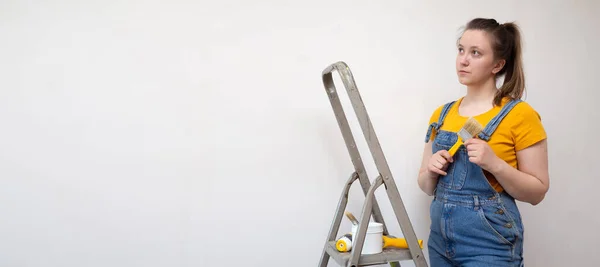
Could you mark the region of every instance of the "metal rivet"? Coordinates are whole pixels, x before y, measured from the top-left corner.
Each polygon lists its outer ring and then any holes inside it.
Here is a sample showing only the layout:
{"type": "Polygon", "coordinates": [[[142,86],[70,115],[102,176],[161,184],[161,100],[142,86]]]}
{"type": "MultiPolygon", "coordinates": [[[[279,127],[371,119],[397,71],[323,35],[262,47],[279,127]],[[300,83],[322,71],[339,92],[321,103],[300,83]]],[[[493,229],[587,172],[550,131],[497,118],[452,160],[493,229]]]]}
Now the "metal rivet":
{"type": "Polygon", "coordinates": [[[505,227],[510,228],[512,228],[512,224],[511,223],[507,223],[506,225],[505,223],[505,227]]]}

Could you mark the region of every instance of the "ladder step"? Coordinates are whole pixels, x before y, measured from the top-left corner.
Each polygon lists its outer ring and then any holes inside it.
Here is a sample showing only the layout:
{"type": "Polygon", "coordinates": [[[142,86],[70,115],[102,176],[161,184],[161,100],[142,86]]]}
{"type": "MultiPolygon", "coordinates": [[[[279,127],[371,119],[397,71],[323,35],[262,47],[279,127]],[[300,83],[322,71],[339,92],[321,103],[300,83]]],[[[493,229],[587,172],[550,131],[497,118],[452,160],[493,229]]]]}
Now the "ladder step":
{"type": "MultiPolygon", "coordinates": [[[[407,249],[389,248],[385,248],[382,252],[377,254],[363,255],[360,256],[358,266],[367,266],[374,265],[387,264],[391,262],[399,262],[407,260],[412,260],[411,252],[407,249]]],[[[329,241],[326,247],[326,252],[341,266],[347,266],[351,256],[351,252],[339,252],[336,248],[336,241],[329,241]]]]}

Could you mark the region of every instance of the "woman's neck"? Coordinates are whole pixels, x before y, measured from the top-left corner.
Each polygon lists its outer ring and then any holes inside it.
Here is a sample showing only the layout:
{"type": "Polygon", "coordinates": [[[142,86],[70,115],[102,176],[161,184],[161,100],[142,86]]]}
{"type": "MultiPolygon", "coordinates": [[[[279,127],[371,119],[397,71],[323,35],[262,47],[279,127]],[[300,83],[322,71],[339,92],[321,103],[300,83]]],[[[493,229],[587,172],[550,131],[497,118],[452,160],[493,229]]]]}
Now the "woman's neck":
{"type": "Polygon", "coordinates": [[[492,78],[491,80],[483,84],[476,86],[468,86],[466,95],[461,102],[458,111],[461,116],[469,117],[476,116],[488,111],[494,107],[493,101],[497,90],[495,83],[492,78]]]}
{"type": "Polygon", "coordinates": [[[478,105],[487,104],[493,103],[493,100],[497,91],[497,88],[493,78],[488,80],[484,84],[468,86],[467,89],[467,93],[462,102],[478,105]]]}

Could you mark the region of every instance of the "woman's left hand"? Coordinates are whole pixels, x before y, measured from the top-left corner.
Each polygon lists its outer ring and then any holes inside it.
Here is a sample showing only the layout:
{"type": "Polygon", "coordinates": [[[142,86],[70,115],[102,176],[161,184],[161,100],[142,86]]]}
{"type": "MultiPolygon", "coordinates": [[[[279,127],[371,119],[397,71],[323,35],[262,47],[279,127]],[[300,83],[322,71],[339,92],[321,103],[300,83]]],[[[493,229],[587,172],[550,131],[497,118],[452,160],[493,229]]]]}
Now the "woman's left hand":
{"type": "Polygon", "coordinates": [[[492,168],[496,166],[500,158],[496,155],[487,142],[477,138],[472,138],[467,140],[464,144],[468,151],[469,161],[476,164],[485,170],[493,173],[492,168]]]}

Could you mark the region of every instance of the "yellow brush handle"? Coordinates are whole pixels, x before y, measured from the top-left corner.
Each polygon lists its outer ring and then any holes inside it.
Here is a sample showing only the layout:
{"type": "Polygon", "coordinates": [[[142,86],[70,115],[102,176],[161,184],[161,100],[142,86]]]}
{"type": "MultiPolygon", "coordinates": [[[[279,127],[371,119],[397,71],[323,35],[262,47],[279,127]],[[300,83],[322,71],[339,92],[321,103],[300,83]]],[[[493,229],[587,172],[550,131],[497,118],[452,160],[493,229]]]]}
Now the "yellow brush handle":
{"type": "Polygon", "coordinates": [[[454,156],[454,155],[460,147],[460,146],[464,144],[461,138],[458,138],[457,142],[452,146],[448,152],[449,152],[450,156],[454,156]]]}
{"type": "MultiPolygon", "coordinates": [[[[406,239],[404,238],[394,238],[386,236],[383,236],[383,241],[384,243],[383,248],[393,247],[394,248],[399,248],[408,249],[408,245],[406,239]]],[[[422,250],[423,248],[423,240],[418,240],[419,245],[422,250]]]]}

